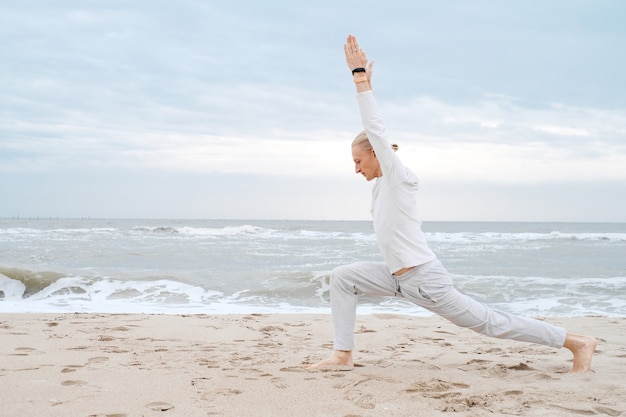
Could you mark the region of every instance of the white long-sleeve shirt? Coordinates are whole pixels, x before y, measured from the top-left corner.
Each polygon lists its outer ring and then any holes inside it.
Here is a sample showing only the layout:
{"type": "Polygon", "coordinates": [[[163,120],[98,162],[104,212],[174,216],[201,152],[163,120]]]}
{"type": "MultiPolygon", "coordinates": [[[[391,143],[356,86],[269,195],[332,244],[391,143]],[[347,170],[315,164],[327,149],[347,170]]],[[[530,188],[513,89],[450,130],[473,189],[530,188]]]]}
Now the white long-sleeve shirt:
{"type": "Polygon", "coordinates": [[[371,211],[378,244],[385,262],[392,273],[408,267],[420,265],[433,260],[436,256],[428,246],[421,228],[421,222],[418,212],[417,202],[418,180],[417,176],[403,164],[387,140],[385,128],[372,91],[357,93],[357,99],[365,132],[375,152],[381,166],[382,176],[377,178],[373,187],[371,211]]]}

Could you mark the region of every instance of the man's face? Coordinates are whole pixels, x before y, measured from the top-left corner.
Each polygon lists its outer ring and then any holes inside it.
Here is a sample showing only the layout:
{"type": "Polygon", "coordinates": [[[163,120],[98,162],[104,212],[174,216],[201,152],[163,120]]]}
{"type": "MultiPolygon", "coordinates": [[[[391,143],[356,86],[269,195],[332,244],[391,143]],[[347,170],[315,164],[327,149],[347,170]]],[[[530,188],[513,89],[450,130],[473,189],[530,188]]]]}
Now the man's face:
{"type": "Polygon", "coordinates": [[[355,165],[355,172],[358,174],[362,174],[366,179],[368,181],[381,176],[380,165],[375,153],[372,149],[366,149],[358,145],[352,147],[352,154],[355,165]]]}

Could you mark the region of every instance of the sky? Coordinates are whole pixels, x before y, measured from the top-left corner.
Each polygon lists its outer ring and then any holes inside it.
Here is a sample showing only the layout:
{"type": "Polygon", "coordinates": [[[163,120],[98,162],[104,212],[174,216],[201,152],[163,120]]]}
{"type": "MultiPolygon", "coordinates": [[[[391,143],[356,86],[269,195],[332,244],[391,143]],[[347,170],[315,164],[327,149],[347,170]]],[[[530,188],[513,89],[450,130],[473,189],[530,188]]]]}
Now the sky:
{"type": "Polygon", "coordinates": [[[343,45],[348,34],[354,34],[374,65],[373,86],[391,141],[400,145],[399,156],[420,177],[419,208],[424,221],[539,221],[626,222],[626,24],[626,3],[620,0],[434,1],[334,1],[66,0],[49,1],[5,0],[0,5],[0,217],[161,218],[368,220],[372,184],[355,174],[349,145],[361,128],[352,79],[343,55],[343,45]]]}

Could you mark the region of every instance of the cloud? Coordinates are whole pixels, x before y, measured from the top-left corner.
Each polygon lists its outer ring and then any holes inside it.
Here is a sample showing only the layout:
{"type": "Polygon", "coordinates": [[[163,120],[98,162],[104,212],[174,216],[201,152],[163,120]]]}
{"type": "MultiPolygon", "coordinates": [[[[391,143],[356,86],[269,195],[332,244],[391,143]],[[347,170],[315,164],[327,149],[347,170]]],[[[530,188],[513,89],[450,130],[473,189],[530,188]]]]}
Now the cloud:
{"type": "MultiPolygon", "coordinates": [[[[323,95],[288,89],[270,94],[269,90],[254,85],[241,96],[224,92],[221,109],[217,108],[206,117],[200,108],[183,108],[155,105],[128,109],[115,121],[96,111],[72,112],[48,123],[1,120],[0,127],[7,138],[0,146],[4,150],[2,171],[52,169],[56,166],[100,166],[205,173],[244,173],[248,174],[312,176],[341,174],[352,168],[348,144],[360,128],[356,116],[356,105],[353,98],[346,102],[325,102],[323,95]],[[353,130],[338,127],[353,126],[353,130]]],[[[626,111],[554,105],[536,109],[522,107],[513,100],[490,96],[472,105],[451,104],[429,97],[418,97],[408,102],[381,103],[392,141],[401,142],[401,156],[424,174],[439,179],[452,179],[507,182],[535,182],[545,180],[626,179],[626,144],[622,139],[626,130],[626,111]]]]}
{"type": "Polygon", "coordinates": [[[400,145],[403,157],[414,167],[419,167],[419,172],[441,180],[476,181],[508,183],[533,183],[545,181],[626,180],[626,113],[626,109],[602,109],[552,104],[540,108],[524,107],[509,97],[486,97],[479,102],[470,104],[447,103],[431,97],[419,97],[408,101],[380,104],[390,133],[400,145]]]}
{"type": "MultiPolygon", "coordinates": [[[[621,79],[626,71],[626,55],[614,53],[623,45],[626,34],[619,18],[624,10],[622,2],[609,1],[600,6],[580,2],[503,5],[486,2],[367,2],[356,7],[343,2],[204,2],[185,0],[174,3],[139,0],[130,2],[48,3],[12,2],[0,6],[0,55],[0,173],[8,183],[39,189],[37,184],[58,179],[53,185],[85,195],[88,186],[78,180],[87,177],[103,191],[90,197],[104,207],[120,193],[150,214],[163,194],[192,199],[193,190],[176,184],[176,180],[201,187],[223,183],[212,195],[220,195],[221,209],[214,200],[194,200],[199,207],[215,206],[215,215],[244,212],[228,192],[256,194],[256,205],[270,218],[274,198],[279,215],[297,217],[285,205],[314,217],[315,211],[298,202],[319,202],[330,189],[353,174],[349,143],[360,128],[353,86],[342,56],[342,44],[347,33],[356,33],[371,59],[376,60],[374,84],[390,137],[400,144],[400,155],[427,184],[474,184],[486,187],[485,196],[504,186],[526,187],[587,181],[621,183],[626,179],[626,93],[621,79]],[[150,186],[156,180],[163,188],[150,186]]],[[[323,206],[348,216],[346,196],[335,208],[323,206]]],[[[25,194],[15,192],[27,206],[25,194]]]]}
{"type": "Polygon", "coordinates": [[[590,133],[584,129],[568,127],[566,126],[538,126],[533,129],[538,131],[560,136],[590,136],[590,133]]]}

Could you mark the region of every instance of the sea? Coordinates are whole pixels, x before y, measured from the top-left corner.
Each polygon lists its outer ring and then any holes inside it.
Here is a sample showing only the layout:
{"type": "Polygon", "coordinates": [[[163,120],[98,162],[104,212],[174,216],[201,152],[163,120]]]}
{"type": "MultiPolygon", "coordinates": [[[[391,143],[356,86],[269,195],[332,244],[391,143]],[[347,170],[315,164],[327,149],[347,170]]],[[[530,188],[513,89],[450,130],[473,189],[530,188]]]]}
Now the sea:
{"type": "MultiPolygon", "coordinates": [[[[371,223],[367,221],[108,219],[0,218],[0,313],[42,312],[47,313],[76,312],[116,313],[188,314],[311,313],[329,314],[329,276],[334,267],[358,261],[382,261],[371,223]]],[[[495,308],[533,317],[626,316],[626,223],[428,222],[422,223],[427,241],[449,271],[458,289],[495,308]]],[[[358,314],[384,313],[428,316],[432,314],[403,299],[361,296],[358,314]]]]}

